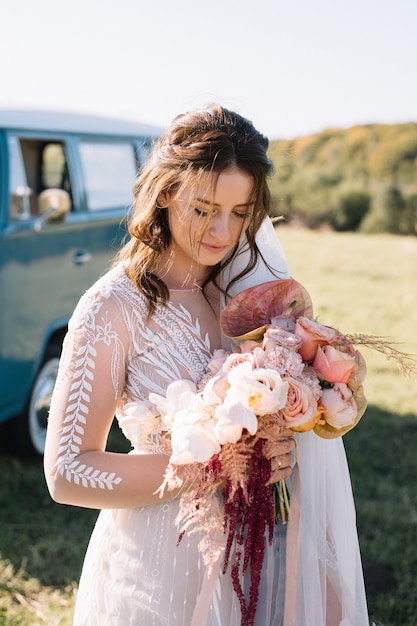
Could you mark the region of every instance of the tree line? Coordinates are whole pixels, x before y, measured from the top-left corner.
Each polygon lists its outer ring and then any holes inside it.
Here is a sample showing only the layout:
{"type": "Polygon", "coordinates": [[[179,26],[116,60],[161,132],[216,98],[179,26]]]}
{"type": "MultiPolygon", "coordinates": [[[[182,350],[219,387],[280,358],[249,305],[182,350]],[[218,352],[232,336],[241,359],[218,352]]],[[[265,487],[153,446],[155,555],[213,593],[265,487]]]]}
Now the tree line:
{"type": "Polygon", "coordinates": [[[284,217],[288,222],[295,221],[310,228],[318,228],[325,225],[339,231],[357,231],[367,233],[385,232],[408,235],[417,235],[417,123],[379,124],[358,125],[348,129],[327,129],[315,134],[290,140],[276,140],[271,142],[269,154],[276,168],[271,181],[271,187],[274,215],[284,217]]]}

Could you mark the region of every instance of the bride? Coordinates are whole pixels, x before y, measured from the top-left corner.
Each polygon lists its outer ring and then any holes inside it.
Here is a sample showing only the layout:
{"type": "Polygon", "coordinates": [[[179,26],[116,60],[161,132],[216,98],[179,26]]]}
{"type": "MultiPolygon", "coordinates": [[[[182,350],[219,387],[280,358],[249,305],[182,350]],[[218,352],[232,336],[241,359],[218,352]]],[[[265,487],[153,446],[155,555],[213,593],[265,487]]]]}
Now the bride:
{"type": "MultiPolygon", "coordinates": [[[[83,295],[69,323],[51,406],[45,454],[45,474],[50,494],[56,502],[101,510],[87,550],[78,591],[74,619],[74,625],[154,626],[165,625],[231,626],[241,624],[242,618],[229,571],[210,576],[197,547],[201,537],[189,532],[177,546],[179,528],[175,524],[181,492],[165,490],[163,497],[156,493],[162,483],[169,458],[161,432],[146,431],[146,419],[132,428],[131,403],[141,403],[146,417],[149,393],[163,394],[170,382],[185,378],[197,384],[202,378],[215,348],[233,348],[222,335],[218,316],[229,298],[246,287],[289,275],[286,262],[269,218],[270,196],[266,180],[273,167],[267,156],[268,142],[245,117],[213,104],[205,109],[178,116],[155,146],[135,185],[135,204],[129,227],[130,238],[119,254],[112,269],[83,295]],[[115,414],[135,449],[129,455],[106,452],[106,441],[115,414]]],[[[285,526],[277,523],[273,545],[267,546],[255,622],[258,626],[366,626],[368,621],[350,481],[342,440],[322,440],[312,432],[298,438],[297,463],[293,454],[296,444],[293,432],[284,431],[268,453],[271,463],[271,482],[289,479],[294,503],[299,502],[299,513],[285,526]]]]}

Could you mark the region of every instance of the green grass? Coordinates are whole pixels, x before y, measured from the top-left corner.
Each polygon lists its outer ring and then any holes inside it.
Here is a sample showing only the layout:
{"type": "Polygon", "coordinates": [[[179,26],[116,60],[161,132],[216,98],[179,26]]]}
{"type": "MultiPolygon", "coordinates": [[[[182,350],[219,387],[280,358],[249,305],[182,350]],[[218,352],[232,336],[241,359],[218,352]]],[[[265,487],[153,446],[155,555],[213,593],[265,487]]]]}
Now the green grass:
{"type": "MultiPolygon", "coordinates": [[[[9,454],[1,445],[2,440],[0,431],[0,467],[2,479],[0,485],[0,626],[36,626],[45,624],[49,626],[69,626],[72,622],[74,595],[88,541],[97,516],[97,511],[60,505],[52,501],[46,488],[41,459],[19,459],[9,454]]],[[[122,436],[113,430],[109,442],[109,448],[115,450],[128,450],[129,446],[122,436]]]]}
{"type": "Polygon", "coordinates": [[[46,489],[41,460],[29,460],[24,461],[10,456],[3,452],[1,458],[2,480],[0,484],[0,624],[5,626],[43,624],[69,625],[72,608],[73,586],[80,572],[81,556],[87,545],[88,538],[97,512],[61,506],[52,502],[46,489]]]}
{"type": "MultiPolygon", "coordinates": [[[[402,377],[393,362],[385,362],[382,356],[367,349],[364,354],[368,363],[368,375],[365,388],[370,406],[360,423],[345,439],[357,507],[358,527],[366,580],[371,623],[386,626],[417,626],[417,457],[415,450],[417,439],[417,382],[402,377]]],[[[0,626],[70,626],[73,606],[73,599],[86,547],[97,512],[58,505],[52,502],[46,489],[40,460],[17,459],[3,449],[0,453],[0,626]]],[[[345,333],[363,332],[389,336],[403,345],[397,347],[417,354],[417,239],[388,236],[370,236],[303,231],[282,227],[278,231],[294,276],[308,288],[315,304],[315,313],[320,322],[336,326],[345,333]]],[[[117,439],[112,447],[120,445],[117,439]]]]}

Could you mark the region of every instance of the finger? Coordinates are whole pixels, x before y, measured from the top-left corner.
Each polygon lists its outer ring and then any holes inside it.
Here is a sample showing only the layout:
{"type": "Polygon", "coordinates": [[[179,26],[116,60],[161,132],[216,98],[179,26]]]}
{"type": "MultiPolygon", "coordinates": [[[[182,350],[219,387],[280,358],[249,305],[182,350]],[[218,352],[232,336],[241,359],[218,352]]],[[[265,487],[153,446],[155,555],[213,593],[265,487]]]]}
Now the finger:
{"type": "Polygon", "coordinates": [[[268,484],[272,484],[279,481],[290,477],[292,473],[293,469],[292,466],[286,466],[276,470],[272,472],[270,478],[268,482],[268,484]]]}
{"type": "Polygon", "coordinates": [[[290,452],[285,454],[274,457],[271,461],[271,467],[272,471],[276,471],[293,465],[293,456],[290,452]]]}
{"type": "Polygon", "coordinates": [[[264,452],[265,458],[272,458],[284,454],[288,453],[294,450],[296,446],[295,438],[289,437],[281,440],[273,441],[268,441],[265,445],[264,452]]]}

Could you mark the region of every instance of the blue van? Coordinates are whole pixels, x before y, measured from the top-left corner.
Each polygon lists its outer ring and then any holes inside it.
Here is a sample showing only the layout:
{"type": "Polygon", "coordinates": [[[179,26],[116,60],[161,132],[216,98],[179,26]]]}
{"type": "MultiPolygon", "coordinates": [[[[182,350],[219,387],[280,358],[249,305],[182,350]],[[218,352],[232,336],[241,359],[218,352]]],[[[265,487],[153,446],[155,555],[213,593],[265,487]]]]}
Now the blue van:
{"type": "Polygon", "coordinates": [[[43,453],[50,399],[56,376],[62,341],[72,312],[80,296],[108,267],[125,234],[125,218],[133,199],[132,190],[137,171],[149,153],[153,141],[160,133],[160,129],[140,124],[85,115],[45,112],[0,110],[0,422],[10,420],[10,424],[2,426],[2,431],[12,435],[11,441],[22,452],[43,453]]]}

